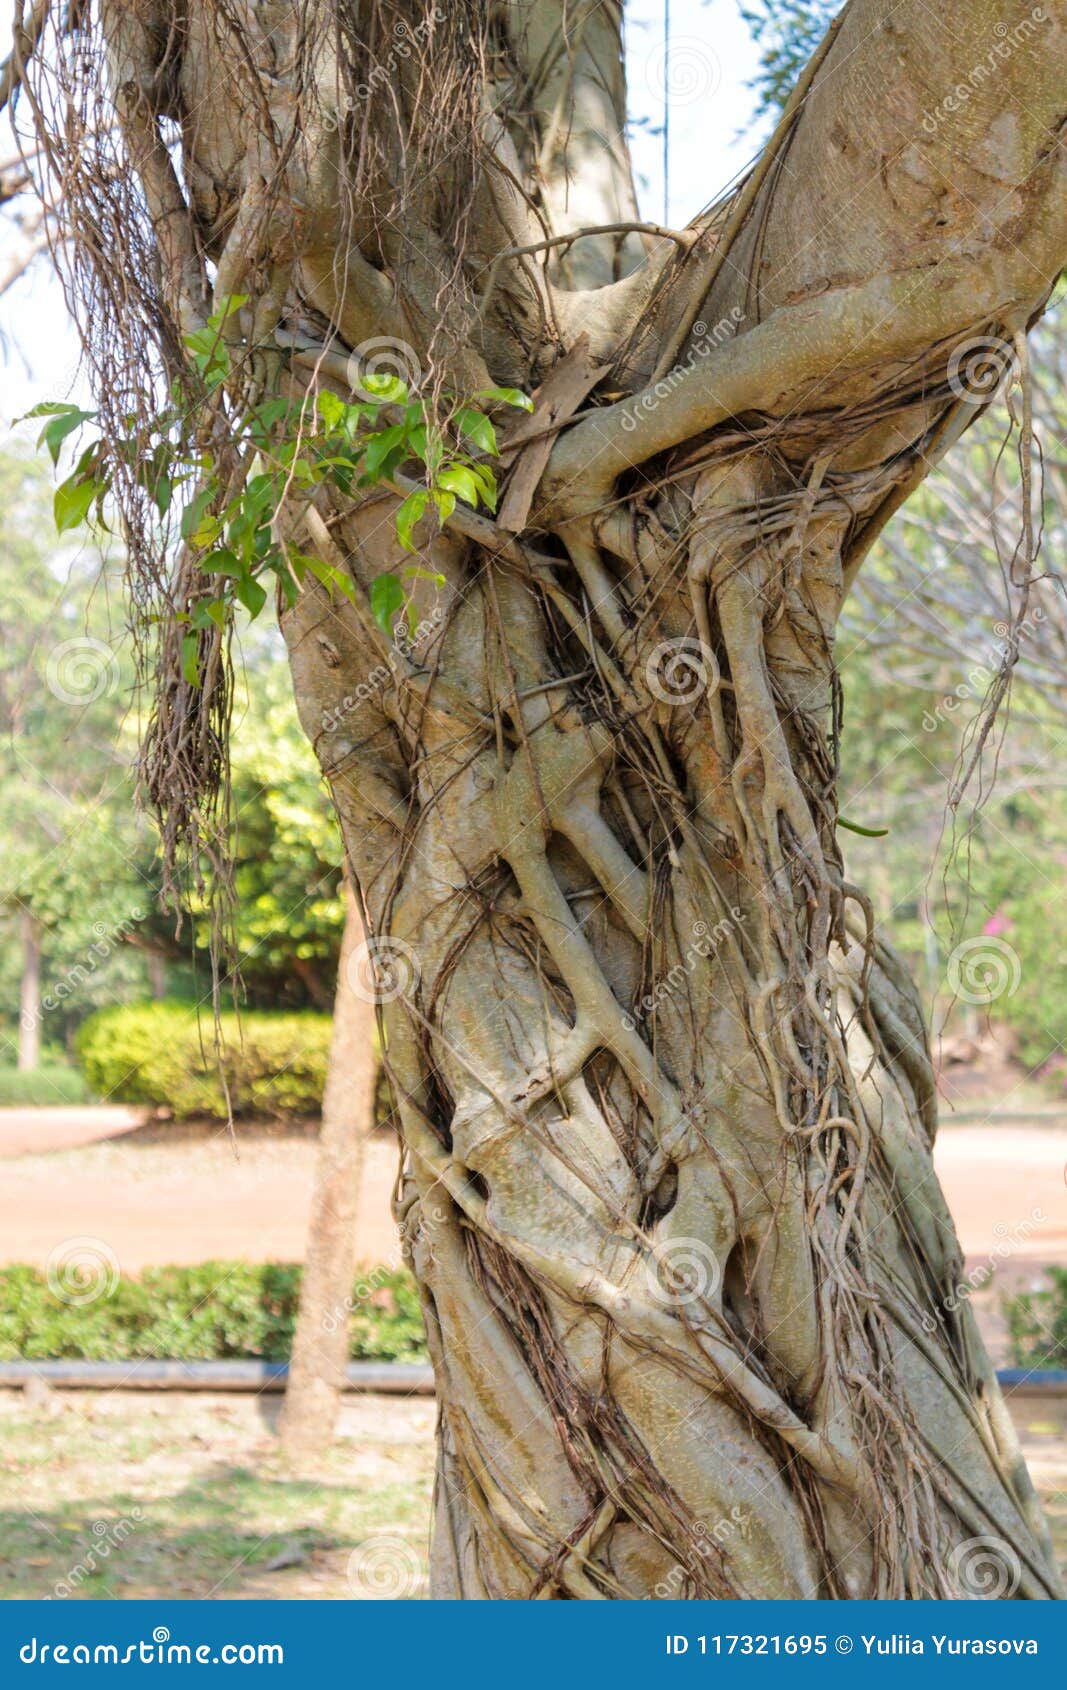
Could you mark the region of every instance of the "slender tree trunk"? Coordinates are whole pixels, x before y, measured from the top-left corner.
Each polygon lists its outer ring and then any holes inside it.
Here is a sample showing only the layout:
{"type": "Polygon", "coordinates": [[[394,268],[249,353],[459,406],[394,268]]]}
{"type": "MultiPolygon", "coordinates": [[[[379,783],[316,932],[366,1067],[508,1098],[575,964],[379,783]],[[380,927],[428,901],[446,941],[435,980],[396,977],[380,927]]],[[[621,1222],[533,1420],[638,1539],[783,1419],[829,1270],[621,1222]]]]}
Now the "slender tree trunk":
{"type": "MultiPolygon", "coordinates": [[[[376,489],[352,480],[292,498],[276,517],[311,568],[282,619],[301,717],[332,791],[373,934],[371,955],[406,1157],[396,1210],[423,1301],[440,1408],[432,1583],[437,1596],[521,1598],[1053,1596],[1061,1587],[1011,1426],[961,1288],[961,1255],[931,1161],[937,1109],[926,1032],[914,989],[845,869],[837,839],[837,753],[844,722],[834,634],[843,597],[884,523],[986,402],[966,379],[976,338],[998,365],[1018,359],[1067,254],[1062,105],[1067,19],[1016,0],[850,0],[750,176],[685,232],[639,229],[626,148],[620,7],[538,0],[432,7],[418,0],[257,9],[104,4],[115,107],[141,201],[84,138],[112,132],[84,98],[77,150],[52,133],[83,262],[97,277],[88,335],[111,439],[129,442],[129,391],[151,360],[131,328],[123,363],[108,332],[115,230],[125,230],[138,322],[164,325],[154,349],[180,384],[182,335],[221,310],[234,408],[269,390],[350,398],[385,360],[440,414],[502,381],[539,395],[533,418],[507,441],[505,496],[493,521],[460,501],[438,532],[422,523],[414,600],[434,634],[399,650],[370,614],[375,581],[410,567],[393,522],[413,465],[376,489]],[[164,120],[182,128],[181,178],[164,120]],[[346,575],[352,598],[321,583],[346,575]]],[[[172,844],[217,772],[225,648],[203,617],[197,679],[178,656],[205,585],[195,548],[168,582],[167,658],[150,764],[172,844]]],[[[216,409],[203,435],[224,448],[229,414],[216,409]]]]}
{"type": "Polygon", "coordinates": [[[40,1058],[41,993],[40,986],[41,962],[41,941],[40,924],[29,909],[23,909],[20,919],[20,934],[22,949],[22,967],[20,987],[20,1008],[17,1064],[19,1071],[32,1071],[38,1067],[40,1058]]]}
{"type": "Polygon", "coordinates": [[[146,964],[151,995],[156,1000],[162,1000],[167,996],[166,967],[164,958],[160,952],[149,949],[146,953],[146,964]]]}
{"type": "Polygon", "coordinates": [[[346,917],[339,962],[333,1026],[308,1239],[288,1383],[279,1428],[285,1450],[298,1459],[322,1450],[332,1440],[344,1385],[349,1343],[349,1318],[357,1245],[356,1219],[366,1143],[373,1126],[377,1070],[374,995],[361,989],[358,968],[364,930],[351,884],[345,880],[346,917]]]}

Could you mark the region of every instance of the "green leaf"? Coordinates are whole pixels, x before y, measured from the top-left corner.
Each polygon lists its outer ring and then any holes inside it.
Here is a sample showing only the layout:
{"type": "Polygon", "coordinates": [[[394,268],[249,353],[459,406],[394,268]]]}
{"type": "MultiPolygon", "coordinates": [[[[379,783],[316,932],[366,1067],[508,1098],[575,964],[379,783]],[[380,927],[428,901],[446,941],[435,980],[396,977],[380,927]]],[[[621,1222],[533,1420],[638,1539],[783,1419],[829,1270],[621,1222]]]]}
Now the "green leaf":
{"type": "Polygon", "coordinates": [[[396,512],[395,521],[397,536],[403,548],[413,552],[416,548],[412,538],[414,527],[423,515],[429,502],[430,494],[426,489],[417,489],[407,496],[396,512]]]}
{"type": "Polygon", "coordinates": [[[200,568],[207,573],[214,573],[238,579],[242,573],[242,568],[235,554],[230,548],[220,547],[205,555],[200,561],[200,568]]]}
{"type": "Polygon", "coordinates": [[[151,493],[161,517],[165,517],[172,501],[174,486],[172,479],[167,473],[163,472],[158,476],[151,493]]]}
{"type": "Polygon", "coordinates": [[[383,373],[368,373],[360,377],[358,386],[380,403],[404,403],[408,397],[408,387],[398,376],[383,373]]]}
{"type": "Polygon", "coordinates": [[[267,593],[258,581],[248,573],[240,575],[235,582],[234,593],[254,620],[262,610],[267,600],[267,593]]]}
{"type": "Polygon", "coordinates": [[[472,464],[468,467],[480,484],[482,501],[490,511],[495,513],[497,507],[498,489],[495,475],[488,465],[482,464],[472,464]]]}
{"type": "Polygon", "coordinates": [[[431,492],[431,496],[436,509],[439,521],[442,527],[455,510],[456,495],[450,491],[441,491],[435,487],[431,492]]]}
{"type": "Polygon", "coordinates": [[[184,336],[185,343],[191,354],[195,367],[210,388],[218,387],[229,373],[231,366],[229,348],[220,336],[219,325],[210,322],[203,327],[184,336]]]}
{"type": "Polygon", "coordinates": [[[487,400],[506,404],[528,411],[533,411],[533,400],[520,390],[512,387],[498,387],[494,386],[478,392],[474,397],[487,400]]]}
{"type": "Polygon", "coordinates": [[[183,538],[197,544],[209,544],[219,531],[218,518],[209,523],[205,519],[218,490],[213,481],[200,490],[188,504],[183,512],[181,520],[181,533],[183,538]],[[210,539],[202,537],[211,528],[210,539]]]}
{"type": "Polygon", "coordinates": [[[209,362],[217,358],[228,360],[228,351],[220,338],[218,326],[210,323],[188,333],[183,337],[186,346],[194,355],[195,360],[200,364],[209,362]]]}
{"type": "Polygon", "coordinates": [[[332,593],[336,589],[342,592],[345,596],[354,601],[355,597],[354,583],[343,571],[312,554],[300,553],[300,559],[317,579],[329,588],[332,593]]]}
{"type": "Polygon", "coordinates": [[[75,476],[66,480],[56,488],[53,504],[57,535],[79,526],[85,521],[92,503],[104,487],[93,478],[79,479],[75,476]]]}
{"type": "Polygon", "coordinates": [[[887,836],[891,830],[887,828],[869,828],[853,822],[839,815],[837,819],[837,825],[863,837],[878,838],[887,836]]]}
{"type": "Polygon", "coordinates": [[[195,629],[205,628],[211,624],[223,632],[226,622],[226,605],[220,597],[207,600],[201,600],[196,606],[191,618],[191,626],[195,629]]]}
{"type": "Polygon", "coordinates": [[[190,685],[199,687],[200,683],[199,652],[199,637],[194,632],[184,635],[181,644],[181,664],[183,677],[190,685]]]}
{"type": "Polygon", "coordinates": [[[209,319],[209,323],[213,326],[220,326],[233,314],[248,303],[249,296],[241,294],[226,295],[209,319]]]}
{"type": "Polygon", "coordinates": [[[488,418],[480,412],[470,407],[461,407],[456,415],[456,423],[461,433],[480,450],[492,455],[499,455],[495,428],[488,418]]]}
{"type": "Polygon", "coordinates": [[[441,572],[429,571],[414,565],[407,565],[403,571],[403,579],[408,580],[426,580],[431,582],[440,589],[446,585],[446,578],[441,572]]]}
{"type": "Polygon", "coordinates": [[[53,465],[57,464],[62,444],[69,435],[94,418],[97,413],[85,411],[75,406],[64,407],[61,412],[51,413],[51,419],[40,432],[37,443],[38,447],[44,445],[48,449],[53,465]]]}
{"type": "Polygon", "coordinates": [[[373,579],[370,588],[370,605],[374,620],[387,637],[392,637],[393,625],[404,604],[404,592],[400,582],[396,576],[390,573],[384,573],[373,579]]]}
{"type": "Polygon", "coordinates": [[[435,480],[435,487],[452,493],[476,509],[484,488],[470,467],[459,464],[451,464],[444,467],[438,474],[435,480]]]}
{"type": "Polygon", "coordinates": [[[328,389],[323,389],[318,392],[316,403],[319,415],[328,428],[335,429],[342,427],[345,420],[346,404],[340,397],[328,389]]]}
{"type": "Polygon", "coordinates": [[[372,480],[377,479],[383,472],[387,461],[394,452],[403,445],[405,437],[405,429],[403,425],[395,425],[369,437],[365,449],[363,463],[366,475],[372,480]]]}
{"type": "MultiPolygon", "coordinates": [[[[78,411],[78,407],[66,402],[52,401],[43,401],[34,406],[30,410],[14,420],[18,422],[45,417],[59,416],[78,411]]],[[[95,417],[97,413],[82,413],[87,419],[95,417]]]]}

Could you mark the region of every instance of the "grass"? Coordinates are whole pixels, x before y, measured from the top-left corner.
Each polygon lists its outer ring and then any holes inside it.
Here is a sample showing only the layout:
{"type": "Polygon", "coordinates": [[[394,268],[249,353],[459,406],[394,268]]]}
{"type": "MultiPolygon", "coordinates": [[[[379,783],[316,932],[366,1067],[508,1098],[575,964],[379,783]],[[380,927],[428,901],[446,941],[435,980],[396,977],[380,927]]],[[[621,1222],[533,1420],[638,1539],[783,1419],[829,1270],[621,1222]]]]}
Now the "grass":
{"type": "Polygon", "coordinates": [[[139,1393],[45,1393],[28,1401],[16,1392],[0,1395],[0,1598],[348,1598],[379,1594],[423,1595],[432,1465],[433,1403],[429,1400],[349,1399],[335,1446],[295,1470],[282,1458],[273,1430],[280,1399],[139,1393]]]}
{"type": "MultiPolygon", "coordinates": [[[[285,1464],[273,1431],[281,1398],[180,1393],[0,1393],[0,1598],[235,1598],[336,1599],[425,1596],[426,1556],[433,1463],[434,1403],[429,1399],[348,1397],[334,1446],[295,1469],[285,1464]]],[[[1061,1566],[1067,1569],[1067,1403],[1012,1403],[1025,1455],[1051,1527],[1061,1566]]]]}
{"type": "Polygon", "coordinates": [[[72,1066],[58,1063],[50,1063],[28,1071],[21,1071],[13,1067],[0,1067],[0,1107],[25,1107],[79,1105],[95,1102],[94,1096],[81,1072],[72,1066]]]}

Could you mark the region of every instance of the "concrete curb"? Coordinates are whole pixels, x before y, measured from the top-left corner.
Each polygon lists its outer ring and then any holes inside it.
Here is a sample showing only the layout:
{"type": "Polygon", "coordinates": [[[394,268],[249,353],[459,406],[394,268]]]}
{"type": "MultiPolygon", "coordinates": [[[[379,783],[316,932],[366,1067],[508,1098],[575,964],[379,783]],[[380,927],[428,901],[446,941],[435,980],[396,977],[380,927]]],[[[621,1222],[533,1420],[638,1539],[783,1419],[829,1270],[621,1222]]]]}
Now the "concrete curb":
{"type": "MultiPolygon", "coordinates": [[[[120,1362],[89,1361],[20,1361],[0,1363],[0,1388],[22,1388],[36,1380],[55,1389],[169,1390],[233,1392],[283,1391],[288,1375],[288,1364],[246,1360],[198,1361],[151,1360],[120,1362]]],[[[405,1395],[433,1395],[433,1372],[428,1364],[354,1362],[347,1365],[347,1391],[405,1395]]]]}
{"type": "MultiPolygon", "coordinates": [[[[0,1362],[0,1388],[21,1388],[36,1380],[56,1389],[81,1389],[168,1390],[234,1392],[283,1391],[288,1377],[288,1364],[249,1360],[191,1361],[147,1360],[123,1362],[69,1360],[0,1362]]],[[[349,1362],[345,1389],[351,1392],[428,1396],[433,1394],[433,1372],[428,1363],[349,1362]]],[[[1013,1396],[1067,1397],[1067,1370],[1030,1370],[1014,1368],[999,1370],[996,1376],[1003,1390],[1013,1396]]]]}

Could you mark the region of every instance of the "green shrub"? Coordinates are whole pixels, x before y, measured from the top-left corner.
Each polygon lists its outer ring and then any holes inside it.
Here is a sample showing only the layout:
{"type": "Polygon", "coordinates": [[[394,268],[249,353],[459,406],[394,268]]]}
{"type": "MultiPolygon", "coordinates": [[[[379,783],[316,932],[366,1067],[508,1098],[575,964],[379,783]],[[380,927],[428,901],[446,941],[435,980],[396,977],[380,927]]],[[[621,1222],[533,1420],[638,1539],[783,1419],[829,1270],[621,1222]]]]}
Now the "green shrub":
{"type": "Polygon", "coordinates": [[[1004,1312],[1008,1322],[1012,1359],[1015,1365],[1028,1368],[1067,1369],[1067,1267],[1049,1267],[1045,1270],[1050,1281],[1049,1289],[1019,1293],[1004,1301],[1004,1312]]]}
{"type": "MultiPolygon", "coordinates": [[[[64,1301],[39,1270],[22,1264],[0,1269],[0,1359],[133,1361],[146,1358],[191,1360],[242,1359],[286,1360],[290,1352],[302,1269],[292,1264],[252,1264],[230,1261],[146,1269],[139,1278],[117,1277],[113,1285],[103,1263],[98,1296],[81,1304],[64,1301]]],[[[349,1319],[352,1359],[418,1361],[426,1358],[423,1327],[414,1283],[406,1272],[378,1268],[354,1282],[349,1319]]]]}
{"type": "Polygon", "coordinates": [[[24,1071],[7,1067],[0,1068],[0,1107],[28,1107],[84,1104],[93,1101],[91,1090],[83,1074],[72,1066],[57,1063],[43,1065],[34,1070],[24,1071]]]}
{"type": "MultiPolygon", "coordinates": [[[[78,1052],[87,1083],[104,1098],[170,1108],[179,1119],[203,1115],[226,1118],[226,1100],[216,1052],[210,1011],[199,1018],[193,1005],[166,1000],[140,1005],[108,1007],[89,1016],[77,1035],[78,1052]]],[[[235,1115],[312,1115],[320,1109],[326,1074],[331,1028],[330,1016],[306,1011],[282,1014],[254,1012],[222,1015],[223,1065],[235,1115]]]]}

